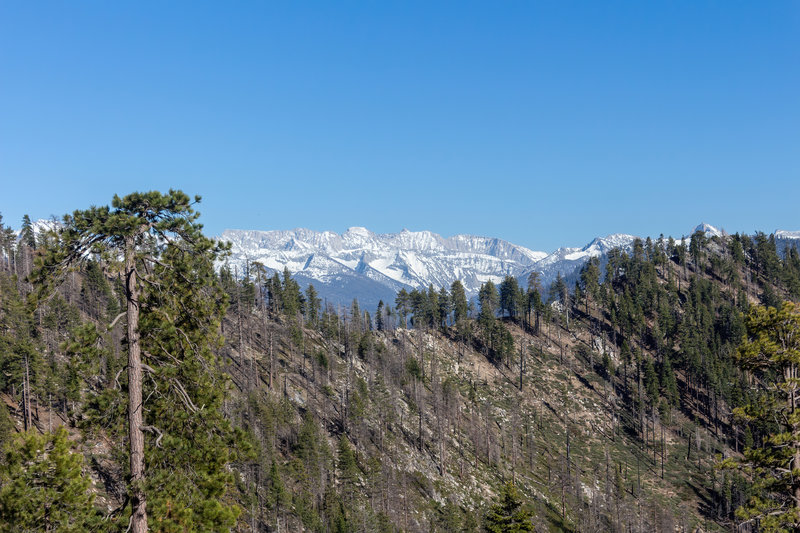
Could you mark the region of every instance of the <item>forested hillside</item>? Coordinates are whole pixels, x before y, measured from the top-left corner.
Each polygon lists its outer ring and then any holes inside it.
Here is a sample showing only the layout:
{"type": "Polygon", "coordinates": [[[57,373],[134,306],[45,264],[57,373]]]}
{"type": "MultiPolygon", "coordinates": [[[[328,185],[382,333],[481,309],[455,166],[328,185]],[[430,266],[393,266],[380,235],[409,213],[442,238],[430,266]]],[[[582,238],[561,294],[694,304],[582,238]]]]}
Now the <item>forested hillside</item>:
{"type": "Polygon", "coordinates": [[[287,270],[277,274],[254,262],[244,273],[225,267],[226,246],[202,236],[193,199],[175,191],[116,197],[111,207],[75,211],[58,231],[35,231],[26,219],[19,236],[0,226],[0,446],[0,524],[12,531],[252,531],[597,531],[790,530],[798,521],[793,454],[800,449],[796,402],[799,311],[781,302],[800,299],[800,257],[795,246],[779,247],[771,235],[708,237],[699,231],[684,243],[662,238],[635,241],[630,254],[612,250],[607,266],[590,260],[573,287],[560,278],[545,290],[534,274],[523,288],[514,277],[482,285],[477,302],[467,301],[462,283],[401,293],[371,309],[326,306],[312,286],[301,287],[287,270]]]}

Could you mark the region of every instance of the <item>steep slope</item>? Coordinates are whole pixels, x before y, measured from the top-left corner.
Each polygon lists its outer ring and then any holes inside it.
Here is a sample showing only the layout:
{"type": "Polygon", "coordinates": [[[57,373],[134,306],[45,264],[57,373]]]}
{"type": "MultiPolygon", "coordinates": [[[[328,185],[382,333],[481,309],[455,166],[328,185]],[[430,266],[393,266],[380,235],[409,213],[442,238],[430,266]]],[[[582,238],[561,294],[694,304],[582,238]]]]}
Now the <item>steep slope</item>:
{"type": "MultiPolygon", "coordinates": [[[[715,469],[719,456],[736,456],[747,442],[765,439],[764,428],[739,426],[730,411],[750,387],[733,362],[746,308],[756,302],[800,298],[800,261],[777,257],[774,240],[761,237],[715,236],[702,239],[693,254],[680,244],[633,247],[630,254],[613,255],[613,277],[581,289],[582,297],[538,308],[513,320],[490,314],[455,322],[453,311],[436,319],[431,327],[400,329],[396,309],[369,322],[355,309],[307,309],[303,319],[264,300],[251,284],[222,275],[232,305],[222,327],[227,341],[218,352],[232,381],[224,405],[225,416],[245,432],[255,454],[231,466],[231,496],[241,508],[239,529],[261,531],[479,531],[488,508],[510,481],[518,488],[538,531],[722,531],[736,526],[732,511],[747,495],[747,479],[715,469]]],[[[26,263],[0,260],[0,349],[0,399],[12,418],[0,410],[0,440],[26,420],[40,432],[65,423],[82,446],[103,513],[117,518],[124,501],[125,456],[103,417],[121,413],[101,403],[107,391],[117,391],[125,348],[123,323],[107,329],[119,310],[120,289],[112,267],[92,261],[61,286],[35,317],[22,303],[32,288],[21,281],[26,263]],[[93,350],[70,353],[78,324],[93,323],[105,334],[91,344],[108,355],[98,358],[93,350]],[[19,385],[27,380],[33,402],[24,402],[19,385]],[[22,353],[32,358],[30,379],[24,371],[22,353]]],[[[562,252],[560,260],[575,261],[605,255],[613,242],[625,245],[628,236],[562,252]]],[[[370,272],[367,259],[342,272],[370,272]]],[[[289,292],[275,299],[287,305],[289,292]]],[[[327,260],[314,254],[308,263],[327,260]]],[[[319,264],[326,272],[336,265],[319,264]]]]}
{"type": "MultiPolygon", "coordinates": [[[[440,327],[406,330],[387,316],[380,331],[370,330],[358,313],[325,314],[315,326],[300,330],[285,317],[264,318],[258,309],[243,310],[246,343],[229,342],[230,371],[240,389],[259,397],[263,409],[288,416],[289,432],[262,435],[265,465],[275,460],[279,477],[298,500],[326,492],[302,472],[326,471],[326,478],[345,479],[336,486],[346,504],[345,518],[353,529],[420,531],[478,531],[488,505],[511,479],[529,504],[537,531],[660,531],[725,530],[744,491],[741,478],[714,470],[718,455],[736,455],[743,433],[733,425],[728,399],[737,396],[708,371],[717,368],[735,385],[730,354],[742,323],[735,306],[747,307],[748,301],[735,301],[740,288],[720,281],[721,264],[733,261],[728,242],[716,236],[684,269],[675,249],[659,248],[651,256],[621,254],[614,279],[606,279],[584,299],[542,310],[541,320],[472,320],[440,327]],[[712,338],[717,347],[702,366],[686,346],[701,346],[712,338]],[[331,450],[336,459],[307,459],[310,438],[314,448],[331,450]],[[349,462],[350,449],[356,458],[350,469],[339,466],[349,462]],[[508,343],[493,343],[507,332],[508,343]]],[[[303,503],[279,519],[290,530],[313,529],[316,515],[324,523],[331,519],[325,504],[303,503]]],[[[577,262],[606,254],[611,246],[629,244],[631,237],[620,236],[561,253],[559,259],[577,262]]],[[[733,264],[740,280],[758,277],[760,265],[733,264]]],[[[277,520],[268,513],[256,512],[258,519],[275,527],[277,520]]],[[[236,332],[237,320],[232,314],[227,329],[236,332]]],[[[749,246],[744,256],[756,257],[749,246]]]]}

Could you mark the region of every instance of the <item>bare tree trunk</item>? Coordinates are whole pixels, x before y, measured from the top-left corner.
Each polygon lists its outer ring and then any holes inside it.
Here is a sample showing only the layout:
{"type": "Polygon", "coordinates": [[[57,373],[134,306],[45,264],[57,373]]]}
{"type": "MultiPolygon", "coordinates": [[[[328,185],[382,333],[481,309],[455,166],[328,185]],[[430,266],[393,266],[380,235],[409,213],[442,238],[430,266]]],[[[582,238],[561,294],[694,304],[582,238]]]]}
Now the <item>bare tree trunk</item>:
{"type": "Polygon", "coordinates": [[[26,431],[32,428],[30,400],[30,388],[29,365],[27,353],[24,358],[25,366],[25,376],[23,386],[23,398],[24,420],[24,427],[26,431]]]}
{"type": "Polygon", "coordinates": [[[274,367],[274,360],[273,337],[273,333],[270,328],[269,335],[269,353],[270,357],[269,374],[269,389],[271,390],[273,389],[274,367]]]}
{"type": "Polygon", "coordinates": [[[142,373],[141,350],[138,327],[139,315],[139,293],[134,255],[134,237],[130,236],[126,238],[125,249],[126,294],[127,304],[127,328],[129,355],[128,359],[129,427],[131,483],[131,532],[136,533],[146,533],[148,529],[146,507],[146,496],[143,488],[144,480],[144,447],[142,405],[142,373]]]}

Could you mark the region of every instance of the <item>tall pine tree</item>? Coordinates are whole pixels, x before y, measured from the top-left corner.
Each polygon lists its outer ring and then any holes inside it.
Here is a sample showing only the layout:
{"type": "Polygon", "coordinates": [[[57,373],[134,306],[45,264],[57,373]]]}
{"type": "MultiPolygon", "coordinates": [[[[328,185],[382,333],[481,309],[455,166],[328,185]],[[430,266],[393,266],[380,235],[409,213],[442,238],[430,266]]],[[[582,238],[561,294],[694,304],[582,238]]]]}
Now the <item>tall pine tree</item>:
{"type": "Polygon", "coordinates": [[[232,526],[238,509],[225,501],[224,495],[231,481],[227,466],[236,450],[234,434],[220,413],[225,384],[210,348],[219,343],[219,323],[228,303],[213,270],[214,259],[227,248],[203,236],[194,203],[184,192],[170,190],[167,195],[154,191],[113,198],[112,206],[94,207],[65,216],[58,245],[47,250],[33,278],[40,283],[39,297],[46,296],[72,266],[96,255],[117,266],[125,282],[125,314],[127,352],[127,413],[130,531],[142,533],[148,530],[148,498],[161,529],[216,531],[232,526]],[[152,467],[146,476],[146,459],[152,467]]]}

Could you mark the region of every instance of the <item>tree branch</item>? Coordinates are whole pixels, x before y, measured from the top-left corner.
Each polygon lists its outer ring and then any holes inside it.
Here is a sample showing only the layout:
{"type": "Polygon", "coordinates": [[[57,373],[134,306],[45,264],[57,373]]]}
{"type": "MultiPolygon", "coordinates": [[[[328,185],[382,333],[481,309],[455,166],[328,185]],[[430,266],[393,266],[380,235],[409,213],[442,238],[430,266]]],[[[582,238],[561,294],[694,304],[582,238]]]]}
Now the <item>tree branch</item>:
{"type": "Polygon", "coordinates": [[[191,400],[188,394],[183,386],[177,378],[172,378],[171,381],[175,386],[179,393],[186,407],[193,412],[197,412],[198,408],[196,406],[191,400]]]}
{"type": "Polygon", "coordinates": [[[122,312],[115,317],[113,321],[109,324],[107,328],[108,330],[112,330],[118,321],[122,318],[126,316],[126,312],[122,312]]]}
{"type": "Polygon", "coordinates": [[[158,436],[155,442],[155,446],[159,448],[161,447],[160,442],[163,437],[163,432],[154,426],[150,425],[146,426],[141,426],[141,429],[144,430],[149,431],[153,433],[157,433],[159,435],[158,436]]]}

